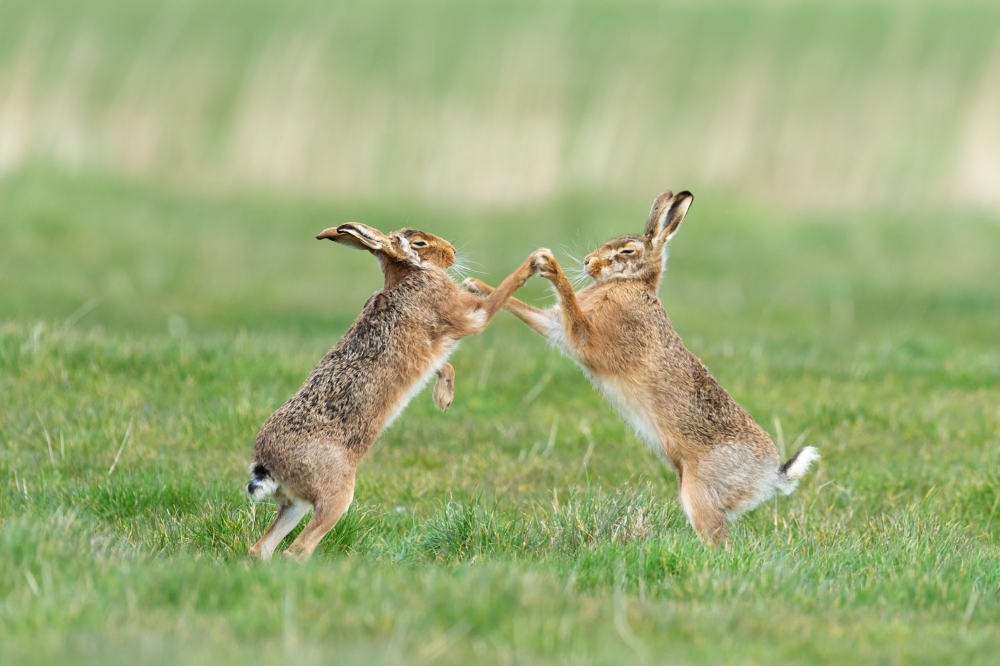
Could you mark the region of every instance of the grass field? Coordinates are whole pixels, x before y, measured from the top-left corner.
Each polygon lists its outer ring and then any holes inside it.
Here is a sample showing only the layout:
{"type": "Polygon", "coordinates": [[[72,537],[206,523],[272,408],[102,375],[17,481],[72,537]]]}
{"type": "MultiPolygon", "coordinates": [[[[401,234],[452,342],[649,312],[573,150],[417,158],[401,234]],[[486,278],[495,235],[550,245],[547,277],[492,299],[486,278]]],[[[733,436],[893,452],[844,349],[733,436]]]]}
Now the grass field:
{"type": "MultiPolygon", "coordinates": [[[[453,4],[269,2],[153,4],[105,0],[91,4],[0,1],[0,663],[468,663],[505,664],[734,663],[995,663],[1000,644],[1000,225],[994,116],[1000,11],[986,3],[501,3],[457,10],[453,4]],[[767,503],[737,523],[729,549],[705,549],[677,503],[677,477],[641,445],[574,366],[506,313],[455,353],[456,401],[443,415],[425,390],[387,432],[360,470],[354,505],[307,566],[248,564],[243,556],[273,516],[272,504],[250,505],[244,490],[253,438],[264,419],[290,396],[382,282],[372,257],[312,239],[324,227],[355,219],[386,230],[412,225],[451,239],[481,278],[495,282],[541,245],[568,265],[612,235],[641,230],[652,197],[665,187],[693,189],[695,205],[673,243],[661,298],[687,345],[788,454],[805,443],[824,455],[794,495],[767,503]]],[[[519,295],[535,304],[551,301],[544,282],[535,279],[519,295]]]]}
{"type": "MultiPolygon", "coordinates": [[[[2,577],[0,651],[9,663],[39,663],[72,655],[125,662],[244,660],[255,657],[401,662],[608,663],[669,659],[772,663],[783,661],[988,662],[998,647],[1000,354],[997,348],[1000,229],[987,215],[922,214],[782,218],[731,202],[698,201],[674,244],[663,297],[678,329],[733,395],[789,450],[802,436],[825,456],[796,494],[764,506],[739,523],[730,550],[707,551],[697,541],[676,500],[676,479],[640,445],[573,367],[506,314],[455,353],[458,394],[452,411],[440,415],[425,392],[387,433],[360,472],[355,505],[309,566],[247,566],[242,557],[272,514],[268,504],[252,509],[243,490],[252,438],[265,417],[290,395],[380,281],[371,258],[310,238],[337,219],[359,218],[388,229],[408,220],[454,238],[488,275],[500,275],[541,241],[555,245],[577,227],[581,249],[604,229],[624,231],[642,224],[644,201],[590,207],[579,200],[483,216],[443,211],[323,205],[293,199],[196,197],[125,181],[34,171],[9,178],[0,185],[4,322],[0,333],[2,577]],[[528,233],[537,215],[549,222],[541,233],[528,233]],[[498,244],[483,229],[505,230],[498,244]]],[[[544,301],[544,288],[533,283],[526,297],[544,301]]]]}

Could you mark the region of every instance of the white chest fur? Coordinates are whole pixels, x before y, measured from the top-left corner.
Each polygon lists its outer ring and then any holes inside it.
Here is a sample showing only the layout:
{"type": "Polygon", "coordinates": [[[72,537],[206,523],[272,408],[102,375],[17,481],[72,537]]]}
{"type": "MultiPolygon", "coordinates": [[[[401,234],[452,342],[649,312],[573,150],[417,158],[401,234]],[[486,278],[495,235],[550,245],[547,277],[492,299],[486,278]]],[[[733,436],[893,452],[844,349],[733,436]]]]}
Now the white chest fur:
{"type": "Polygon", "coordinates": [[[449,339],[442,344],[437,354],[423,374],[400,396],[382,427],[383,431],[389,427],[402,412],[408,404],[426,385],[437,372],[447,361],[450,355],[458,347],[458,341],[449,339]]]}
{"type": "Polygon", "coordinates": [[[638,438],[642,441],[656,454],[662,457],[665,453],[662,437],[655,425],[655,418],[642,397],[628,390],[619,383],[612,379],[598,377],[583,368],[595,387],[599,390],[608,402],[632,429],[638,438]]]}

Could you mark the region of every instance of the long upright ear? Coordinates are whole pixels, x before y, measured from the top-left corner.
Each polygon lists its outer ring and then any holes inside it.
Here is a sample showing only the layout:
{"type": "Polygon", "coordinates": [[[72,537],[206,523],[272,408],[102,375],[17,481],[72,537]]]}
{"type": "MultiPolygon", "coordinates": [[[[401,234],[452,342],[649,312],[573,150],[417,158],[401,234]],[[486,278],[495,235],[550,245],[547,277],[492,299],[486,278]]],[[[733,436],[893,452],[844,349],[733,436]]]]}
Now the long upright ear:
{"type": "Polygon", "coordinates": [[[645,236],[651,239],[655,236],[667,209],[667,204],[673,197],[672,191],[668,190],[659,195],[655,200],[651,208],[644,233],[645,236]]]}
{"type": "Polygon", "coordinates": [[[652,238],[656,246],[663,248],[676,232],[687,213],[693,201],[693,195],[687,191],[683,191],[665,201],[655,232],[652,238]]]}

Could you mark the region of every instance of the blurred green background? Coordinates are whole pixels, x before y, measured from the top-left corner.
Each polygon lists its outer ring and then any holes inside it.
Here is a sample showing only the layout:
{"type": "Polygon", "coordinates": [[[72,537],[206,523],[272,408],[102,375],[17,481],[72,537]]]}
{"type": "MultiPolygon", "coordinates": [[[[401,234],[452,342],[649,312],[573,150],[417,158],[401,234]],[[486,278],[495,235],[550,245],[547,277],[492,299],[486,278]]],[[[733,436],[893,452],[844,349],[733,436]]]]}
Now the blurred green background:
{"type": "Polygon", "coordinates": [[[759,327],[760,310],[810,319],[817,331],[869,322],[869,316],[899,318],[899,326],[940,325],[955,307],[997,311],[997,292],[976,287],[996,279],[992,230],[1000,207],[1000,6],[977,2],[365,2],[25,2],[5,0],[0,6],[0,315],[65,319],[84,306],[83,322],[163,332],[170,317],[181,317],[196,330],[242,327],[318,331],[353,320],[360,298],[379,285],[363,258],[307,243],[318,230],[353,218],[388,229],[415,224],[453,239],[486,276],[498,277],[538,245],[582,255],[611,235],[638,229],[650,200],[663,189],[691,189],[698,201],[671,266],[686,277],[669,288],[684,313],[759,327]]]}
{"type": "MultiPolygon", "coordinates": [[[[0,662],[213,663],[254,659],[372,663],[785,663],[991,663],[1000,649],[1000,134],[1000,4],[974,1],[410,1],[226,0],[196,2],[0,0],[0,662]],[[249,506],[243,488],[253,435],[353,320],[382,278],[371,256],[312,239],[321,229],[354,219],[381,228],[418,227],[453,240],[473,275],[496,283],[538,246],[551,247],[566,268],[611,236],[640,230],[653,197],[666,188],[693,190],[696,203],[672,245],[661,298],[687,345],[784,449],[813,443],[825,457],[793,496],[768,503],[738,523],[730,549],[708,551],[697,541],[676,501],[676,477],[635,439],[574,366],[506,313],[456,352],[457,401],[445,416],[421,393],[360,469],[355,505],[307,567],[246,567],[241,558],[271,517],[272,505],[249,506]]],[[[552,302],[544,282],[534,279],[520,295],[537,304],[552,302]]]]}
{"type": "Polygon", "coordinates": [[[984,2],[569,2],[418,2],[214,1],[64,3],[5,0],[0,31],[2,114],[0,165],[7,172],[37,161],[164,180],[205,191],[263,188],[333,200],[417,201],[471,207],[520,205],[586,191],[647,199],[668,182],[737,193],[769,205],[818,205],[839,209],[871,205],[999,205],[1000,133],[996,126],[1000,64],[997,6],[984,2]]]}

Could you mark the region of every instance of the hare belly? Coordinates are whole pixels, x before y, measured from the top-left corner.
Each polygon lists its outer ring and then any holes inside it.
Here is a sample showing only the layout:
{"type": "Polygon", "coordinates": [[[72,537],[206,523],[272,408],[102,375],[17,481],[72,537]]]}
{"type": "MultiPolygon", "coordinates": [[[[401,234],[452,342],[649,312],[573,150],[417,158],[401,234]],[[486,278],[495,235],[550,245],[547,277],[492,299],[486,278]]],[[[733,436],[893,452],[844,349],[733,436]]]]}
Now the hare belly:
{"type": "Polygon", "coordinates": [[[382,428],[384,432],[402,412],[408,404],[426,385],[437,372],[447,361],[450,355],[458,345],[457,341],[451,341],[442,345],[439,351],[423,374],[399,397],[396,403],[392,408],[382,428]]]}
{"type": "Polygon", "coordinates": [[[557,305],[549,310],[541,312],[539,316],[532,318],[536,325],[544,330],[543,337],[554,347],[564,355],[577,363],[587,371],[583,358],[576,348],[567,340],[564,333],[560,307],[557,305]]]}
{"type": "Polygon", "coordinates": [[[642,400],[636,396],[630,395],[614,382],[591,375],[591,380],[604,396],[607,401],[632,429],[638,438],[644,442],[654,453],[662,458],[667,453],[664,447],[663,439],[650,416],[642,408],[642,400]]]}

